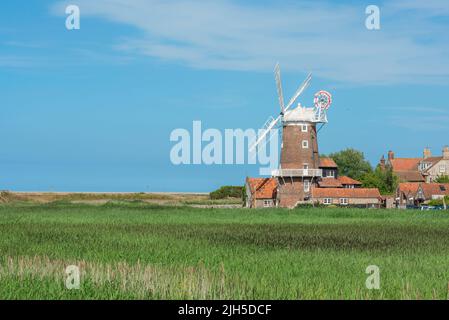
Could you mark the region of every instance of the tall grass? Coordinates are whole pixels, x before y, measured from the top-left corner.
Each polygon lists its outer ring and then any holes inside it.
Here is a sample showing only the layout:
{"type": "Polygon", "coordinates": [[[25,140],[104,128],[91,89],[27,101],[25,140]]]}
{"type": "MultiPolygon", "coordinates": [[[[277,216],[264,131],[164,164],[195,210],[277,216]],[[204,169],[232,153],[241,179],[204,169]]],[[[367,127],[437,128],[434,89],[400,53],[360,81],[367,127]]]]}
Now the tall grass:
{"type": "Polygon", "coordinates": [[[446,299],[448,295],[449,265],[449,215],[441,212],[429,212],[316,208],[291,210],[200,209],[185,207],[168,207],[138,203],[113,203],[97,206],[82,204],[55,203],[42,205],[26,204],[0,204],[0,298],[80,299],[298,299],[446,299]],[[64,287],[65,269],[66,265],[78,265],[82,272],[81,290],[69,290],[64,287]],[[365,287],[366,267],[373,264],[380,266],[381,290],[369,290],[365,287]]]}

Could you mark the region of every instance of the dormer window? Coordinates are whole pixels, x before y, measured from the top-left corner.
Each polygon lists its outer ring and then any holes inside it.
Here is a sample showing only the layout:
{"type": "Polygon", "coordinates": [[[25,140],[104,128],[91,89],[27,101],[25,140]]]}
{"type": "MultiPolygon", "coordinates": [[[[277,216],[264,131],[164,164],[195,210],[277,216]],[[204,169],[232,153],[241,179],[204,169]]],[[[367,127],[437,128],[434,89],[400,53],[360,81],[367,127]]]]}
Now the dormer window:
{"type": "Polygon", "coordinates": [[[420,163],[420,170],[422,171],[427,170],[430,166],[431,164],[427,162],[424,162],[420,163]]]}

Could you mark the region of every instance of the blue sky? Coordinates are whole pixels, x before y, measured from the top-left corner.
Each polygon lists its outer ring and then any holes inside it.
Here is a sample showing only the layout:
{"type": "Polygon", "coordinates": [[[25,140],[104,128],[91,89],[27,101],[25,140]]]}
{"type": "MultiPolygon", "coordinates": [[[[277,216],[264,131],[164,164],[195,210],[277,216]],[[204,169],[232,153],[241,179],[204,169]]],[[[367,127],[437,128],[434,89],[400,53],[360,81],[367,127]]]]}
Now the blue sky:
{"type": "Polygon", "coordinates": [[[242,1],[232,0],[210,1],[74,0],[69,2],[36,0],[22,1],[5,0],[0,7],[0,133],[3,139],[0,150],[0,189],[40,191],[208,191],[225,184],[242,184],[246,175],[258,175],[258,165],[173,166],[168,155],[173,144],[169,139],[172,130],[178,128],[191,129],[193,120],[201,120],[204,128],[259,128],[269,116],[278,113],[277,97],[272,71],[277,60],[281,64],[285,97],[289,98],[309,70],[314,74],[311,86],[299,100],[311,106],[314,92],[323,89],[332,92],[334,102],[328,115],[329,123],[319,134],[320,153],[328,153],[351,147],[362,150],[373,165],[391,148],[400,156],[420,156],[425,145],[439,155],[443,146],[449,143],[449,103],[446,95],[449,90],[449,3],[443,0],[363,1],[287,1],[242,1]],[[81,12],[81,29],[69,31],[65,28],[65,7],[69,4],[79,5],[81,12]],[[373,32],[365,28],[365,6],[377,4],[381,11],[381,29],[373,32]]]}

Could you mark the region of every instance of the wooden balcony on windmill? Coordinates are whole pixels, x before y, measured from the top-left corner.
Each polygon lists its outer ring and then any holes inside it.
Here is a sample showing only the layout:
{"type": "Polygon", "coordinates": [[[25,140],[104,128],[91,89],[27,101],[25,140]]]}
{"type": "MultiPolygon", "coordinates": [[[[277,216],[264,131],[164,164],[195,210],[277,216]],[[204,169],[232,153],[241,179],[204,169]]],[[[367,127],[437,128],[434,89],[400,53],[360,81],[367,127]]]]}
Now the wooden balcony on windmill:
{"type": "Polygon", "coordinates": [[[272,171],[272,176],[277,177],[322,177],[322,169],[277,169],[272,171]]]}

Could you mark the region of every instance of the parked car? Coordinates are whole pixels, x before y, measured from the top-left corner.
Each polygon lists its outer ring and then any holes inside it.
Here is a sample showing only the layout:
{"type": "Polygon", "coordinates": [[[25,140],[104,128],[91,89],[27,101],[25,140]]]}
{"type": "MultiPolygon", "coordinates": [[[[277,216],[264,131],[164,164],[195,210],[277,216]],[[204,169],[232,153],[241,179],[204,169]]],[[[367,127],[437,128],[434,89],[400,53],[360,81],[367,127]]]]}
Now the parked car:
{"type": "Polygon", "coordinates": [[[427,211],[428,210],[443,210],[445,209],[444,206],[421,206],[421,210],[427,211]]]}

